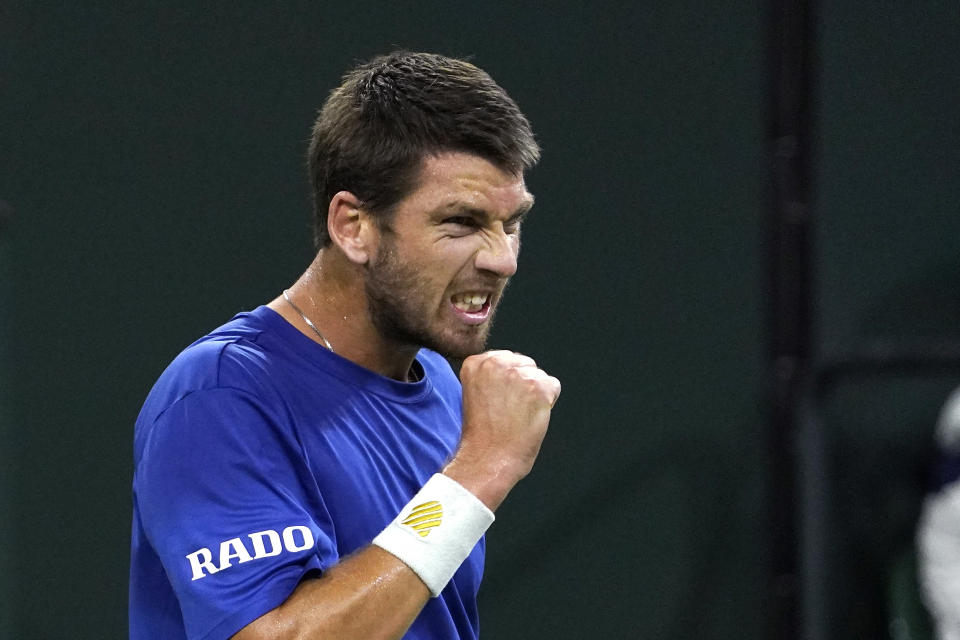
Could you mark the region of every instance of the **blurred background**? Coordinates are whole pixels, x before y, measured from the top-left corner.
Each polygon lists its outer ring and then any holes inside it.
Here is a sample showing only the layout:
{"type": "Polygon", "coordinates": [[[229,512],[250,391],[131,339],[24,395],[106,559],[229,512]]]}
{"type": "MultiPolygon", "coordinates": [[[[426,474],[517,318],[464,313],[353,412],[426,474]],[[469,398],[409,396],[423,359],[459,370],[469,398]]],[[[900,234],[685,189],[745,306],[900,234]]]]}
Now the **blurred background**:
{"type": "Polygon", "coordinates": [[[913,578],[913,533],[924,490],[937,411],[960,379],[960,130],[956,114],[960,88],[960,14],[954,1],[850,3],[752,2],[307,3],[52,3],[0,2],[0,638],[121,638],[126,634],[132,430],[141,403],[159,373],[184,346],[237,313],[264,303],[295,280],[312,258],[304,152],[315,111],[351,64],[399,47],[473,59],[507,89],[530,118],[543,149],[543,161],[527,178],[538,204],[525,230],[521,267],[498,318],[492,345],[527,352],[565,383],[536,471],[515,490],[489,534],[487,574],[479,599],[485,638],[907,638],[928,629],[913,578]]]}

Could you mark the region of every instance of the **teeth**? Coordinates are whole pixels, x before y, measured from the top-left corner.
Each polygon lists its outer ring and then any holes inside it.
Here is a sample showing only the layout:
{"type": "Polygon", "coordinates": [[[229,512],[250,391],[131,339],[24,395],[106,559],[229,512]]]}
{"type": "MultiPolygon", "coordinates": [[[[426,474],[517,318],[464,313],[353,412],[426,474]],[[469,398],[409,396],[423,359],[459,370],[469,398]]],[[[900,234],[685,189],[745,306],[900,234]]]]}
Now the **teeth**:
{"type": "Polygon", "coordinates": [[[452,300],[453,304],[460,310],[468,312],[475,312],[481,310],[483,306],[487,301],[488,295],[483,293],[466,293],[455,296],[452,300]]]}

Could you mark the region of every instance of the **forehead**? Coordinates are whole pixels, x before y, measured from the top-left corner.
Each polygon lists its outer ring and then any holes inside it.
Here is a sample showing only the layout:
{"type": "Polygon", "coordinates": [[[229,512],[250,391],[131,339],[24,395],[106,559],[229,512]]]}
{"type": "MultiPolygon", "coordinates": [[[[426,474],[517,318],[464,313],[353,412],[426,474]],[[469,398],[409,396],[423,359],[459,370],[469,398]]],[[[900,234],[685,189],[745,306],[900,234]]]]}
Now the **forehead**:
{"type": "Polygon", "coordinates": [[[421,210],[427,210],[453,203],[458,203],[486,210],[492,214],[512,215],[518,209],[531,206],[534,197],[527,191],[523,176],[505,171],[480,156],[459,152],[444,152],[426,156],[423,162],[416,187],[401,203],[401,209],[409,206],[421,210]]]}

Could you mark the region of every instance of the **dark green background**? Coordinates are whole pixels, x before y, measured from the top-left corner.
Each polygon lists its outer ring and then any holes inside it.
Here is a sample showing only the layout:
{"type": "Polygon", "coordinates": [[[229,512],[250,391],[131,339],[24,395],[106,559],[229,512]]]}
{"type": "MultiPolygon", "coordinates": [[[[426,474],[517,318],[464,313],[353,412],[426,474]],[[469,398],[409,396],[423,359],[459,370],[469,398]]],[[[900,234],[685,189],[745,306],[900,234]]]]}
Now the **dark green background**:
{"type": "MultiPolygon", "coordinates": [[[[17,208],[13,225],[0,231],[0,543],[0,638],[115,638],[126,634],[132,426],[141,402],[159,372],[182,347],[237,312],[263,303],[293,281],[312,258],[302,157],[315,110],[353,62],[398,47],[472,57],[511,93],[531,119],[543,148],[543,163],[527,177],[538,204],[526,230],[520,266],[491,344],[528,352],[565,383],[536,471],[514,491],[489,535],[489,563],[480,603],[486,638],[761,638],[764,596],[764,319],[762,227],[764,200],[764,5],[754,2],[473,3],[424,1],[364,4],[233,2],[220,8],[87,2],[66,8],[35,2],[0,3],[0,196],[17,208]]],[[[862,3],[822,8],[818,110],[818,342],[825,352],[871,337],[955,336],[960,302],[957,8],[953,2],[862,3]]],[[[837,565],[833,612],[837,638],[871,626],[889,555],[906,544],[920,489],[914,480],[939,402],[960,376],[929,381],[856,379],[835,391],[826,414],[833,438],[837,565]],[[846,549],[867,549],[853,566],[846,549]]]]}

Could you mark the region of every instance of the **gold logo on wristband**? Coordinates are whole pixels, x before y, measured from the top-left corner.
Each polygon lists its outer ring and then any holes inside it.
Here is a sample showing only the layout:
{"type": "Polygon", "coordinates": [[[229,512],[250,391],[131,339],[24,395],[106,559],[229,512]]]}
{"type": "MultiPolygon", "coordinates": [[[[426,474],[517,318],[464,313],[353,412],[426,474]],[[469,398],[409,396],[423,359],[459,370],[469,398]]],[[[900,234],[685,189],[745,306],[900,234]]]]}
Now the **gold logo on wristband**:
{"type": "Polygon", "coordinates": [[[436,501],[430,501],[414,507],[410,514],[401,524],[410,526],[422,537],[426,537],[433,528],[440,526],[442,519],[442,507],[440,503],[436,501]]]}

